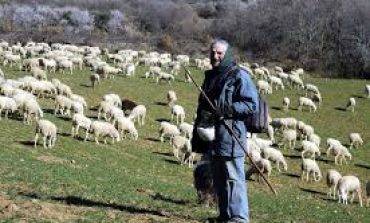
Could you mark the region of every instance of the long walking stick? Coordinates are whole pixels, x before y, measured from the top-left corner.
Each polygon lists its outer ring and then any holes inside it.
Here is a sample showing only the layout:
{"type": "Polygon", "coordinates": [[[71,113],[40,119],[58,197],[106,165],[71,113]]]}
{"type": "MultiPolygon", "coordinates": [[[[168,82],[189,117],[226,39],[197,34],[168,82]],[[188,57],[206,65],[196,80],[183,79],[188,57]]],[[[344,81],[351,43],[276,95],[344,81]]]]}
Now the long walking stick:
{"type": "MultiPolygon", "coordinates": [[[[240,146],[241,146],[245,153],[249,158],[253,166],[257,169],[259,173],[272,191],[276,196],[277,194],[277,192],[276,191],[265,176],[260,169],[255,163],[249,154],[248,154],[246,149],[234,132],[230,126],[226,124],[225,120],[223,118],[222,120],[223,124],[224,124],[229,132],[236,140],[240,146]]],[[[190,73],[184,65],[183,67],[188,78],[189,77],[190,78],[192,82],[197,88],[207,101],[211,107],[213,111],[216,111],[216,109],[213,104],[205,93],[201,88],[195,81],[190,73]]]]}

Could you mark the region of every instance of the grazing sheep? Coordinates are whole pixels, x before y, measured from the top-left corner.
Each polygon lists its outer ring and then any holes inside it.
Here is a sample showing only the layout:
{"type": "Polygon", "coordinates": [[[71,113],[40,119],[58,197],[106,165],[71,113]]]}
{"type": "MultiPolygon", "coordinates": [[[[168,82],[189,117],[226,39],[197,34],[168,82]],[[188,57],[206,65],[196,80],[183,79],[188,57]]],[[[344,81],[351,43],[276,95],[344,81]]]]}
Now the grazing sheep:
{"type": "Polygon", "coordinates": [[[69,60],[65,59],[62,60],[57,62],[58,71],[60,69],[61,69],[63,74],[64,74],[65,70],[67,69],[69,70],[71,75],[72,75],[73,69],[73,62],[69,60]]]}
{"type": "Polygon", "coordinates": [[[92,87],[94,88],[96,84],[100,84],[100,78],[99,74],[95,73],[94,73],[90,75],[90,79],[92,87]]]}
{"type": "Polygon", "coordinates": [[[366,85],[365,88],[365,93],[367,98],[370,98],[370,85],[366,85]]]}
{"type": "Polygon", "coordinates": [[[117,126],[119,133],[120,131],[121,136],[126,138],[126,133],[128,133],[131,137],[131,139],[136,140],[138,139],[138,132],[136,128],[135,127],[134,123],[131,119],[124,117],[117,119],[117,126]]]}
{"type": "Polygon", "coordinates": [[[70,112],[73,102],[71,99],[66,97],[62,95],[57,95],[55,98],[55,105],[54,114],[55,116],[58,112],[59,113],[63,115],[67,114],[66,115],[70,116],[70,112]]]}
{"type": "Polygon", "coordinates": [[[185,151],[190,149],[191,151],[191,146],[190,142],[186,137],[179,135],[175,135],[171,140],[170,142],[173,148],[173,153],[176,158],[181,161],[182,164],[183,160],[182,159],[180,160],[180,154],[181,150],[185,150],[185,151]]]}
{"type": "Polygon", "coordinates": [[[312,84],[306,84],[305,88],[306,92],[306,97],[310,91],[311,92],[315,94],[320,93],[317,86],[316,86],[312,84]]]}
{"type": "Polygon", "coordinates": [[[133,108],[129,116],[128,117],[135,122],[136,118],[139,124],[140,125],[144,125],[145,123],[146,111],[147,113],[146,107],[143,105],[137,105],[137,106],[133,108]]]}
{"type": "Polygon", "coordinates": [[[288,76],[288,81],[289,79],[290,84],[294,89],[296,85],[297,89],[304,88],[304,85],[302,80],[299,76],[295,74],[292,74],[288,76]]]}
{"type": "Polygon", "coordinates": [[[326,181],[327,185],[330,189],[328,195],[330,197],[334,196],[333,197],[335,200],[336,189],[339,181],[342,177],[342,175],[337,171],[333,169],[329,169],[327,174],[326,181]]]}
{"type": "Polygon", "coordinates": [[[99,103],[98,112],[98,117],[96,118],[100,119],[102,115],[106,121],[108,120],[107,113],[110,109],[112,107],[116,107],[109,101],[102,101],[99,103]]]}
{"type": "Polygon", "coordinates": [[[297,134],[296,130],[290,129],[288,129],[283,131],[283,143],[284,147],[283,147],[285,150],[286,142],[290,143],[289,144],[289,149],[294,149],[295,147],[296,140],[297,138],[297,134]]]}
{"type": "Polygon", "coordinates": [[[117,119],[125,117],[123,110],[121,110],[121,109],[114,106],[110,106],[107,112],[107,115],[108,121],[112,121],[112,122],[114,125],[117,120],[117,119]]]}
{"type": "Polygon", "coordinates": [[[86,130],[85,139],[84,138],[85,142],[88,138],[90,128],[92,121],[88,118],[86,117],[82,114],[74,114],[72,118],[72,128],[71,133],[72,137],[77,137],[78,135],[79,128],[81,127],[86,130]]]}
{"type": "Polygon", "coordinates": [[[280,164],[282,164],[285,171],[287,171],[287,164],[281,151],[278,150],[271,147],[264,147],[266,148],[262,148],[262,154],[265,159],[269,159],[274,162],[276,163],[278,171],[281,172],[279,165],[280,164]]]}
{"type": "Polygon", "coordinates": [[[39,80],[47,80],[47,77],[46,72],[38,67],[31,67],[31,72],[32,76],[39,80]]]}
{"type": "Polygon", "coordinates": [[[177,135],[180,135],[180,132],[176,125],[170,124],[172,123],[165,122],[161,122],[160,124],[159,133],[161,142],[165,141],[164,140],[165,135],[166,136],[170,138],[170,142],[171,142],[173,137],[177,135]]]}
{"type": "Polygon", "coordinates": [[[77,101],[72,101],[71,108],[71,112],[72,110],[73,114],[84,114],[84,108],[83,104],[77,101]]]}
{"type": "Polygon", "coordinates": [[[311,100],[316,103],[319,105],[317,106],[320,106],[322,102],[322,100],[323,100],[321,95],[318,91],[318,93],[314,93],[311,97],[311,100]]]}
{"type": "Polygon", "coordinates": [[[174,105],[177,100],[177,97],[175,91],[171,90],[169,92],[168,90],[167,97],[167,103],[170,107],[174,105]]]}
{"type": "Polygon", "coordinates": [[[0,121],[1,119],[1,115],[3,110],[5,110],[5,118],[9,118],[8,117],[9,110],[12,114],[17,110],[17,105],[16,101],[12,98],[1,96],[0,97],[0,121]]]}
{"type": "Polygon", "coordinates": [[[257,83],[257,87],[260,94],[272,94],[272,88],[267,81],[263,80],[258,80],[257,83]]]}
{"type": "Polygon", "coordinates": [[[135,64],[131,63],[127,65],[126,68],[126,76],[131,76],[135,74],[135,64]]]}
{"type": "Polygon", "coordinates": [[[348,197],[349,193],[353,193],[352,194],[351,204],[353,202],[355,195],[355,193],[357,193],[360,206],[362,207],[362,197],[361,192],[362,194],[361,185],[359,179],[355,176],[344,176],[339,180],[338,185],[338,194],[339,200],[338,198],[338,203],[348,204],[348,197]]]}
{"type": "Polygon", "coordinates": [[[283,100],[283,109],[284,111],[288,111],[289,109],[290,103],[290,99],[288,97],[284,97],[283,100]]]}
{"type": "Polygon", "coordinates": [[[351,109],[351,110],[353,113],[356,105],[356,103],[355,98],[352,97],[350,98],[349,99],[346,106],[346,110],[351,109]]]}
{"type": "MultiPolygon", "coordinates": [[[[70,87],[69,86],[62,83],[60,83],[56,86],[58,93],[58,94],[68,96],[66,97],[70,97],[71,94],[72,96],[72,91],[70,87]]],[[[58,82],[56,81],[55,81],[56,83],[58,82]]]]}
{"type": "Polygon", "coordinates": [[[102,121],[93,121],[91,124],[90,129],[90,133],[93,133],[94,135],[94,139],[97,145],[99,142],[98,140],[99,136],[105,137],[104,138],[104,143],[107,144],[106,136],[107,137],[111,137],[112,139],[112,143],[114,144],[115,139],[118,143],[120,140],[120,135],[117,129],[110,123],[102,121]]]}
{"type": "Polygon", "coordinates": [[[262,177],[259,173],[256,167],[257,166],[264,175],[266,175],[267,179],[268,179],[272,171],[272,168],[271,163],[268,159],[260,158],[259,159],[254,161],[256,165],[256,166],[251,166],[248,171],[247,171],[245,175],[246,179],[249,179],[251,175],[257,173],[258,175],[258,181],[261,182],[262,182],[262,177]]]}
{"type": "Polygon", "coordinates": [[[120,96],[116,94],[110,93],[112,94],[107,94],[103,96],[103,100],[109,102],[117,107],[121,108],[122,106],[122,102],[120,96]]]}
{"type": "Polygon", "coordinates": [[[314,134],[310,134],[308,137],[308,140],[316,144],[317,147],[320,147],[321,139],[318,135],[314,134]]]}
{"type": "Polygon", "coordinates": [[[282,79],[278,77],[272,76],[270,77],[270,81],[272,88],[275,84],[275,90],[279,90],[278,89],[279,86],[283,91],[284,89],[284,85],[282,79]]]}
{"type": "Polygon", "coordinates": [[[328,146],[326,153],[327,155],[333,147],[337,145],[342,145],[342,143],[340,141],[333,138],[327,138],[326,143],[327,148],[328,146]]]}
{"type": "Polygon", "coordinates": [[[358,147],[363,145],[363,141],[360,134],[358,133],[350,133],[349,137],[350,141],[350,149],[354,148],[352,147],[354,146],[357,150],[358,148],[358,147]]]}
{"type": "Polygon", "coordinates": [[[189,139],[193,138],[192,137],[193,131],[194,126],[186,122],[184,122],[180,124],[179,127],[180,132],[184,134],[184,136],[188,138],[189,139]]]}
{"type": "Polygon", "coordinates": [[[328,158],[330,154],[333,154],[335,157],[335,164],[339,164],[338,161],[338,157],[341,165],[343,164],[343,159],[347,165],[348,164],[346,160],[346,156],[347,157],[351,160],[352,159],[352,155],[351,155],[346,147],[340,144],[335,144],[335,145],[327,150],[327,156],[328,158]]]}
{"type": "Polygon", "coordinates": [[[299,100],[299,105],[298,110],[300,110],[301,111],[303,106],[307,106],[308,107],[310,112],[313,110],[313,112],[316,112],[317,108],[314,102],[309,98],[304,97],[300,97],[299,100]]]}
{"type": "Polygon", "coordinates": [[[185,111],[183,107],[179,105],[173,105],[171,108],[171,121],[173,121],[175,115],[176,117],[176,124],[178,124],[179,122],[179,117],[180,119],[180,123],[182,123],[184,122],[185,116],[185,111]]]}
{"type": "Polygon", "coordinates": [[[34,118],[36,121],[43,117],[43,112],[40,106],[37,102],[36,100],[28,100],[24,103],[23,108],[23,112],[24,110],[23,117],[24,117],[23,122],[25,122],[28,124],[30,124],[32,116],[34,116],[34,118]]]}
{"type": "Polygon", "coordinates": [[[275,142],[274,133],[274,129],[272,125],[268,125],[267,134],[269,138],[270,141],[274,143],[275,142]]]}
{"type": "Polygon", "coordinates": [[[316,160],[306,159],[302,159],[301,169],[302,171],[301,175],[301,179],[305,178],[304,177],[304,175],[305,171],[307,175],[306,181],[309,181],[309,176],[311,172],[314,181],[320,181],[322,177],[321,171],[318,165],[315,161],[316,160]]]}
{"type": "Polygon", "coordinates": [[[171,83],[171,79],[173,82],[175,78],[174,77],[172,74],[166,73],[161,71],[157,77],[156,80],[157,85],[160,82],[158,81],[164,80],[168,82],[170,85],[171,83]]]}
{"type": "Polygon", "coordinates": [[[49,121],[44,119],[41,119],[37,121],[36,125],[34,142],[34,146],[35,148],[37,147],[37,143],[39,136],[39,134],[42,134],[43,138],[43,144],[44,148],[50,147],[48,148],[50,148],[54,146],[57,138],[57,127],[53,123],[49,121]],[[47,144],[47,140],[48,142],[48,147],[47,144]]]}
{"type": "Polygon", "coordinates": [[[303,124],[301,131],[300,129],[301,134],[301,138],[302,136],[306,141],[310,135],[314,134],[314,128],[310,125],[305,124],[304,126],[303,124]]]}
{"type": "Polygon", "coordinates": [[[70,99],[74,101],[79,102],[85,107],[83,108],[87,108],[87,104],[85,99],[81,96],[76,94],[71,94],[70,97],[70,99]]]}
{"type": "Polygon", "coordinates": [[[303,139],[302,144],[303,150],[301,154],[302,158],[304,158],[304,154],[307,153],[311,153],[311,157],[314,161],[315,159],[315,155],[316,155],[320,156],[321,154],[318,146],[314,143],[310,141],[304,140],[303,139]]]}

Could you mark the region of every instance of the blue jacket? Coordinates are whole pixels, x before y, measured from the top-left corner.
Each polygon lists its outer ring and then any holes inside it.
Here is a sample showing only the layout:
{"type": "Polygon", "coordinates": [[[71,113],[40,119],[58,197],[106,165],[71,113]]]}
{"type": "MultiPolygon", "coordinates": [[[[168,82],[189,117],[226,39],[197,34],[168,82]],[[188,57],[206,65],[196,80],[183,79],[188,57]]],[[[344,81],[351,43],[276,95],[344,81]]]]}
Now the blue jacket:
{"type": "MultiPolygon", "coordinates": [[[[245,155],[243,149],[228,131],[225,126],[224,122],[231,127],[236,135],[243,144],[246,145],[246,134],[247,130],[244,121],[247,116],[258,111],[258,94],[256,88],[247,71],[240,68],[236,70],[228,73],[216,74],[211,70],[205,72],[205,79],[202,87],[205,91],[207,95],[218,109],[220,113],[224,115],[224,121],[215,119],[214,123],[216,132],[216,139],[211,145],[214,155],[230,157],[240,157],[245,155]]],[[[202,96],[200,96],[197,114],[198,114],[195,124],[202,122],[202,114],[204,111],[213,113],[208,104],[202,96]]]]}

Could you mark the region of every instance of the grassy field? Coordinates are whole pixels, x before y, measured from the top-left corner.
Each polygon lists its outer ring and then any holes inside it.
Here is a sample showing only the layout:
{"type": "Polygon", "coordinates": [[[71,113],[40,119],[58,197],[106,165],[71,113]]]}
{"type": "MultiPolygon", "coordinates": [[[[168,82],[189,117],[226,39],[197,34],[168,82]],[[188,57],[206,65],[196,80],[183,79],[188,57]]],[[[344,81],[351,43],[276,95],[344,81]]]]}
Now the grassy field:
{"type": "MultiPolygon", "coordinates": [[[[75,71],[73,75],[50,74],[49,79],[55,77],[70,86],[74,92],[85,97],[90,108],[95,107],[105,93],[115,93],[145,105],[148,111],[145,126],[137,126],[139,133],[139,141],[134,141],[126,139],[117,144],[100,145],[72,138],[69,134],[71,129],[71,121],[63,117],[52,115],[53,101],[50,99],[40,99],[46,118],[57,124],[59,133],[56,145],[53,149],[45,149],[40,145],[34,150],[33,141],[35,124],[26,125],[16,118],[4,119],[0,120],[0,143],[1,147],[0,164],[0,222],[195,222],[200,222],[217,215],[216,207],[205,207],[197,204],[196,194],[192,184],[192,170],[179,164],[171,155],[171,148],[168,142],[162,143],[158,141],[158,120],[170,119],[170,109],[163,105],[167,91],[174,88],[178,97],[178,103],[184,106],[188,115],[185,120],[190,123],[196,107],[198,92],[192,85],[183,82],[183,76],[179,76],[172,86],[164,83],[157,85],[153,79],[141,78],[145,68],[139,68],[138,75],[128,78],[119,76],[114,79],[103,80],[101,84],[94,89],[89,86],[89,70],[75,71]]],[[[343,174],[354,174],[360,177],[362,184],[370,177],[370,100],[362,97],[365,84],[370,82],[361,80],[326,79],[319,78],[305,78],[304,82],[316,84],[322,92],[324,102],[315,114],[296,110],[299,93],[295,90],[275,91],[273,95],[268,96],[272,117],[294,117],[312,125],[324,143],[327,137],[339,138],[344,144],[348,144],[348,134],[352,132],[360,132],[366,144],[359,149],[351,151],[354,158],[348,165],[334,166],[333,158],[319,157],[319,164],[324,176],[329,168],[335,168],[343,174]],[[342,111],[348,99],[353,96],[357,98],[357,105],[355,113],[342,111]],[[283,96],[291,97],[292,107],[287,113],[281,110],[283,96]]],[[[277,196],[273,195],[265,185],[253,180],[248,181],[248,187],[251,218],[253,222],[370,222],[369,208],[360,208],[357,202],[346,206],[339,204],[325,195],[328,191],[324,181],[312,183],[300,182],[300,153],[298,149],[293,151],[284,150],[288,164],[288,172],[279,173],[274,169],[270,180],[278,192],[277,196]]],[[[9,78],[21,77],[25,74],[14,69],[1,67],[9,78]]],[[[195,78],[201,83],[203,73],[192,69],[195,78]]],[[[86,115],[96,118],[96,110],[88,110],[86,115]]]]}

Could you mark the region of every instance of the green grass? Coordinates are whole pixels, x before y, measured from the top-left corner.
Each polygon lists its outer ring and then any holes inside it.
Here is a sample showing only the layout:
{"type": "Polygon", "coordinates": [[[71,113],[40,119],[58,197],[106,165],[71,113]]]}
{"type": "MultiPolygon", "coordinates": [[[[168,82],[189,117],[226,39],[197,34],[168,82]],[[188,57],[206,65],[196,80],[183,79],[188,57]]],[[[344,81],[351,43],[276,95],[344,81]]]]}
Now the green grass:
{"type": "MultiPolygon", "coordinates": [[[[170,109],[157,103],[165,101],[167,90],[174,89],[178,97],[178,103],[184,106],[187,113],[186,121],[191,122],[196,108],[198,93],[194,86],[183,82],[183,76],[179,76],[171,86],[164,83],[157,85],[153,79],[142,78],[138,75],[129,78],[121,77],[105,80],[93,90],[90,86],[89,79],[90,70],[75,71],[73,75],[49,74],[49,79],[56,77],[71,87],[74,92],[85,97],[90,108],[96,106],[104,94],[113,92],[141,103],[147,107],[146,126],[137,126],[139,133],[139,141],[132,141],[127,139],[113,145],[96,144],[92,142],[84,142],[70,137],[71,122],[46,112],[46,118],[57,124],[59,133],[56,145],[53,149],[44,149],[40,144],[35,150],[31,144],[34,136],[34,123],[27,125],[13,119],[1,119],[0,124],[0,142],[1,146],[0,167],[0,210],[0,218],[7,222],[17,222],[23,219],[29,222],[68,222],[72,221],[93,222],[196,222],[218,215],[214,207],[207,208],[196,204],[196,194],[192,184],[192,170],[178,164],[174,158],[165,154],[172,152],[168,143],[161,143],[152,139],[158,139],[158,119],[170,119],[170,109]],[[9,211],[9,201],[19,206],[19,210],[9,211]]],[[[280,110],[283,96],[289,96],[292,102],[292,108],[296,108],[299,95],[297,90],[276,91],[267,97],[273,117],[294,117],[312,125],[324,143],[326,137],[335,137],[347,144],[349,132],[358,132],[362,134],[365,144],[358,150],[351,150],[354,158],[348,165],[334,166],[333,159],[324,157],[319,163],[324,175],[329,168],[335,168],[343,174],[357,174],[363,184],[369,178],[370,158],[370,100],[363,98],[356,98],[358,103],[355,113],[343,111],[335,107],[344,107],[349,97],[356,95],[360,96],[366,82],[362,80],[353,80],[309,78],[304,82],[317,84],[323,95],[323,104],[315,114],[291,109],[287,112],[280,110]]],[[[293,156],[288,157],[288,173],[279,173],[274,169],[270,180],[278,192],[278,196],[273,195],[266,186],[255,181],[249,181],[248,186],[252,222],[370,222],[369,208],[360,208],[357,203],[345,206],[327,198],[328,189],[323,181],[316,183],[308,183],[299,181],[300,169],[300,159],[295,157],[300,152],[284,150],[284,154],[293,156]]],[[[1,67],[8,77],[19,77],[25,74],[13,69],[1,67]]],[[[40,99],[43,109],[53,109],[52,99],[40,99]]],[[[199,84],[203,80],[201,71],[191,70],[199,84]]],[[[96,116],[96,111],[88,110],[87,115],[96,116]]],[[[138,74],[144,74],[144,68],[140,68],[138,74]]]]}

